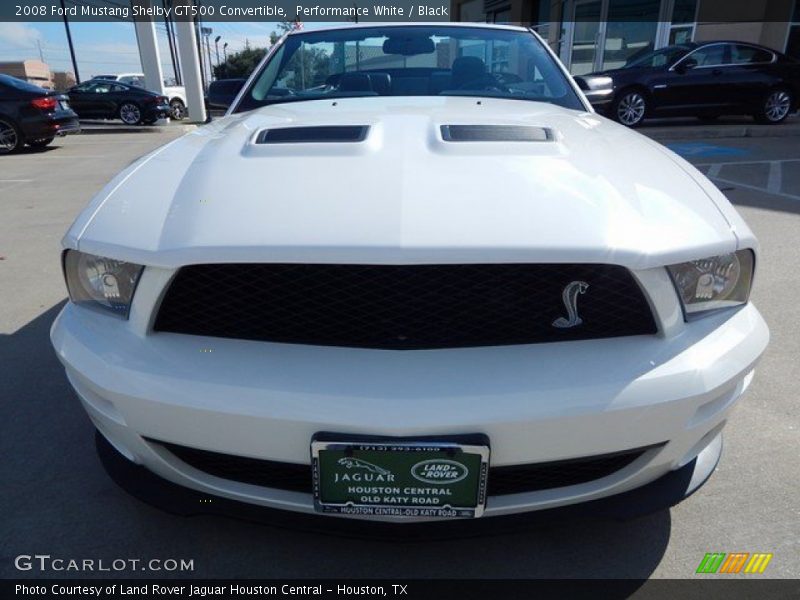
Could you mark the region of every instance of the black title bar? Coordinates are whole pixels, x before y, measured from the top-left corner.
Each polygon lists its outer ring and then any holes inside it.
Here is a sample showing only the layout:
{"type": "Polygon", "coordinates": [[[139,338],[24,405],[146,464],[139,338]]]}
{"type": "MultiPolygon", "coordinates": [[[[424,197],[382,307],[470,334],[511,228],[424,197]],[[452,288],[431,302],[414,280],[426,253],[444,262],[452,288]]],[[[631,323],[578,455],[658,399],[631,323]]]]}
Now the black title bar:
{"type": "MultiPolygon", "coordinates": [[[[145,18],[162,19],[166,17],[180,21],[198,18],[208,22],[279,22],[283,21],[320,22],[415,22],[456,21],[460,19],[459,4],[452,0],[172,0],[168,3],[161,0],[0,0],[0,21],[36,22],[41,21],[61,21],[65,15],[69,20],[87,22],[104,22],[145,18]]],[[[697,14],[697,23],[737,23],[788,22],[792,20],[792,3],[785,0],[704,0],[697,14]]],[[[648,3],[630,3],[608,15],[606,20],[616,22],[650,22],[659,20],[648,3]]],[[[579,11],[575,14],[561,14],[562,8],[567,10],[571,3],[554,3],[550,19],[555,23],[570,21],[599,21],[598,11],[579,11]]]]}

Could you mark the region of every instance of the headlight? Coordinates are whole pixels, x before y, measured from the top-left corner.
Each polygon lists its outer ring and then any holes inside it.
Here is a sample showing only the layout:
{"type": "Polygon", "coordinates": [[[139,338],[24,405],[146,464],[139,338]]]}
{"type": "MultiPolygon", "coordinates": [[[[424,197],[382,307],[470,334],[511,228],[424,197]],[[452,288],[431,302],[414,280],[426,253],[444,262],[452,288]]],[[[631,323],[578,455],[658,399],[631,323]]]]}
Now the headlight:
{"type": "Polygon", "coordinates": [[[613,88],[613,78],[606,76],[595,76],[593,77],[585,77],[584,80],[589,90],[598,90],[609,89],[613,88]]]}
{"type": "Polygon", "coordinates": [[[684,263],[668,267],[683,306],[686,317],[701,312],[744,304],[748,301],[754,269],[754,256],[752,250],[743,250],[733,253],[684,263]]]}
{"type": "Polygon", "coordinates": [[[111,313],[123,319],[127,319],[136,286],[143,269],[143,266],[69,250],[64,257],[64,271],[70,298],[76,304],[111,313]]]}

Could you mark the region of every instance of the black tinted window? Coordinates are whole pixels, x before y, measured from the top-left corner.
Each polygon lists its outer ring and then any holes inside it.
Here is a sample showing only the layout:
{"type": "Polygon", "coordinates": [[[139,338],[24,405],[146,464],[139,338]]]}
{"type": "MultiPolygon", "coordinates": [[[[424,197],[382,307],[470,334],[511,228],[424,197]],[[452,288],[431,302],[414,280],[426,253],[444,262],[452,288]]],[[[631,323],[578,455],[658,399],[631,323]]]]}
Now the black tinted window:
{"type": "Polygon", "coordinates": [[[735,45],[732,50],[732,64],[750,64],[771,62],[773,55],[772,53],[765,50],[749,46],[735,45]]]}
{"type": "Polygon", "coordinates": [[[696,66],[702,67],[722,65],[728,62],[728,51],[729,46],[725,44],[716,44],[711,46],[707,46],[699,49],[690,55],[687,60],[691,62],[692,60],[696,61],[696,66]]]}

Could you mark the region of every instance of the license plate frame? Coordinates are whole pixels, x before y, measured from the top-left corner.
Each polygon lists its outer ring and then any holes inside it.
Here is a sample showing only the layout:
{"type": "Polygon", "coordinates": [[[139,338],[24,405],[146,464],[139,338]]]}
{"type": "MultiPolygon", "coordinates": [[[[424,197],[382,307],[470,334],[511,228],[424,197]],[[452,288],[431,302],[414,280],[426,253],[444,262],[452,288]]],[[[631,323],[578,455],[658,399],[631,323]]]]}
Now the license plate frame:
{"type": "Polygon", "coordinates": [[[349,436],[321,433],[312,437],[311,446],[314,508],[318,513],[375,518],[395,518],[403,520],[478,518],[485,513],[490,452],[488,437],[480,435],[403,438],[390,438],[371,436],[349,436]]]}

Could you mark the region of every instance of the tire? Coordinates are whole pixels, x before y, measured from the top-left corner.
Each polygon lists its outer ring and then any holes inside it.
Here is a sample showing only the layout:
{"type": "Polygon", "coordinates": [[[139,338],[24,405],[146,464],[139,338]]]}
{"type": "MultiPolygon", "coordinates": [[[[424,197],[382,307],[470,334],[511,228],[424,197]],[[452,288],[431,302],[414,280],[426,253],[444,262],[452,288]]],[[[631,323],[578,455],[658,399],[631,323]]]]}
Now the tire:
{"type": "Polygon", "coordinates": [[[0,155],[5,154],[9,154],[17,151],[25,145],[21,133],[13,122],[0,118],[0,155]]]}
{"type": "Polygon", "coordinates": [[[630,89],[622,91],[612,105],[611,118],[626,126],[634,128],[642,124],[647,114],[648,108],[646,95],[641,91],[636,89],[630,89]]]}
{"type": "Polygon", "coordinates": [[[35,148],[42,148],[47,146],[55,140],[54,136],[49,138],[44,138],[35,140],[28,142],[28,145],[35,148]]]}
{"type": "Polygon", "coordinates": [[[170,115],[172,119],[180,121],[184,119],[188,115],[185,105],[181,99],[175,98],[170,103],[170,115]]]}
{"type": "Polygon", "coordinates": [[[141,110],[138,105],[132,102],[125,102],[120,106],[118,116],[126,125],[134,125],[139,124],[142,120],[141,110]]]}
{"type": "Polygon", "coordinates": [[[794,104],[794,98],[792,92],[785,88],[776,88],[769,91],[764,98],[761,106],[755,117],[758,122],[765,124],[778,124],[783,122],[789,115],[794,104]]]}

